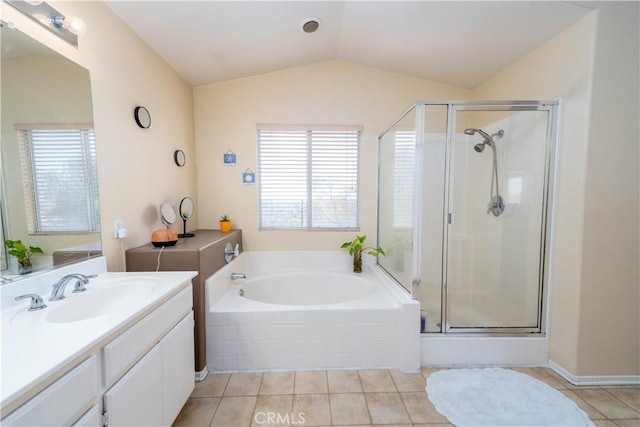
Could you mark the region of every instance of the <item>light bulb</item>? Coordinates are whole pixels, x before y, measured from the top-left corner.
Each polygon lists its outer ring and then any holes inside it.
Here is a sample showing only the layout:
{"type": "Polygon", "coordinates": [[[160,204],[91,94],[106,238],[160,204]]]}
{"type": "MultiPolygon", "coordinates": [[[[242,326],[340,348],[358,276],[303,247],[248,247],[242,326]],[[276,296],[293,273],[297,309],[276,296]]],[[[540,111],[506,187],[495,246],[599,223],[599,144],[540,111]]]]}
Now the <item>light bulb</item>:
{"type": "Polygon", "coordinates": [[[74,34],[78,36],[84,36],[87,31],[87,26],[85,22],[81,18],[74,16],[69,15],[64,18],[63,26],[68,30],[74,34]]]}

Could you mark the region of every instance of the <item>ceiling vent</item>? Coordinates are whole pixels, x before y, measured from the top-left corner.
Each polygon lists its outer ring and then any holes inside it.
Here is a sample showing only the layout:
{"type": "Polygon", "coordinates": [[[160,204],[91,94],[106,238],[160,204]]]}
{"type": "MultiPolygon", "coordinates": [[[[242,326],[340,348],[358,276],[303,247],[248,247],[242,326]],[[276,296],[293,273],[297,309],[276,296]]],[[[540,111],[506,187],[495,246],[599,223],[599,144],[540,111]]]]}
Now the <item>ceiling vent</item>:
{"type": "Polygon", "coordinates": [[[301,26],[302,30],[306,33],[313,33],[318,30],[321,22],[321,19],[316,17],[310,17],[302,21],[301,26]]]}

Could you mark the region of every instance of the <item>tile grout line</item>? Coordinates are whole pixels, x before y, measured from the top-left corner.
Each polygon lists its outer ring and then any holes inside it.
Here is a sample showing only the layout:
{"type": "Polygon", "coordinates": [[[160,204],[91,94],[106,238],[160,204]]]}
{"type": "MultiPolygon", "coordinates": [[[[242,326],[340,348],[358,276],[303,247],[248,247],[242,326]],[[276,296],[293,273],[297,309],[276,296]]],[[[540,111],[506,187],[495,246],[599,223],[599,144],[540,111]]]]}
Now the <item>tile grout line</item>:
{"type": "Polygon", "coordinates": [[[638,414],[638,419],[640,419],[640,411],[638,411],[611,393],[609,389],[604,386],[593,387],[589,386],[585,386],[584,388],[581,387],[577,389],[565,389],[571,392],[590,406],[605,417],[604,420],[610,421],[617,420],[633,420],[637,418],[612,418],[607,415],[595,406],[581,396],[577,392],[584,390],[585,391],[590,390],[603,391],[611,398],[615,401],[619,402],[626,407],[630,409],[638,414]]]}
{"type": "Polygon", "coordinates": [[[230,374],[225,382],[220,398],[219,396],[219,401],[214,412],[213,413],[211,419],[209,423],[209,427],[211,427],[216,414],[220,407],[225,393],[231,378],[231,377],[234,374],[230,374]]]}
{"type": "Polygon", "coordinates": [[[329,409],[330,421],[332,425],[334,424],[333,413],[331,401],[331,396],[329,383],[328,374],[328,370],[325,370],[325,376],[327,387],[327,395],[328,405],[329,409]]]}
{"type": "MultiPolygon", "coordinates": [[[[623,405],[631,410],[637,414],[640,419],[640,411],[637,410],[625,402],[618,398],[607,389],[603,389],[604,392],[611,397],[616,401],[620,402],[623,405]]],[[[620,418],[623,419],[635,419],[635,417],[633,418],[620,418]]],[[[612,418],[606,418],[609,419],[614,419],[612,418]]]]}
{"type": "Polygon", "coordinates": [[[260,383],[256,392],[255,396],[251,396],[256,398],[255,399],[253,407],[251,412],[251,416],[247,427],[251,427],[255,416],[255,412],[257,408],[258,397],[260,396],[260,392],[264,379],[264,372],[262,372],[261,375],[260,379],[260,383]]]}

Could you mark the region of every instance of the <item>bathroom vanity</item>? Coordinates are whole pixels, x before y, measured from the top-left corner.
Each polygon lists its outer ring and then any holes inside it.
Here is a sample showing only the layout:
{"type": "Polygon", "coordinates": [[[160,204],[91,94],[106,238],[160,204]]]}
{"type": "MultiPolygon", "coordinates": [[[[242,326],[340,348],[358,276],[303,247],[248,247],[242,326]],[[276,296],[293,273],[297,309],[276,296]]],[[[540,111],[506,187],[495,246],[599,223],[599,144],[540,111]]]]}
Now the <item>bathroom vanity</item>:
{"type": "Polygon", "coordinates": [[[192,282],[195,272],[148,273],[140,274],[102,272],[86,286],[87,292],[73,294],[69,285],[62,301],[48,301],[52,279],[41,279],[31,283],[4,286],[2,292],[2,426],[74,425],[78,426],[171,425],[194,388],[192,282]],[[12,302],[15,293],[39,293],[48,307],[37,311],[28,311],[30,301],[12,302]]]}
{"type": "Polygon", "coordinates": [[[127,271],[133,272],[156,271],[174,271],[193,270],[198,272],[193,281],[193,304],[195,320],[195,365],[196,379],[202,380],[207,376],[206,353],[206,308],[205,281],[212,275],[226,264],[225,257],[225,247],[228,243],[233,248],[242,251],[242,231],[237,229],[223,234],[220,230],[199,229],[192,232],[195,236],[187,238],[180,238],[176,245],[161,248],[155,247],[150,243],[136,248],[128,249],[126,253],[126,259],[127,271]]]}

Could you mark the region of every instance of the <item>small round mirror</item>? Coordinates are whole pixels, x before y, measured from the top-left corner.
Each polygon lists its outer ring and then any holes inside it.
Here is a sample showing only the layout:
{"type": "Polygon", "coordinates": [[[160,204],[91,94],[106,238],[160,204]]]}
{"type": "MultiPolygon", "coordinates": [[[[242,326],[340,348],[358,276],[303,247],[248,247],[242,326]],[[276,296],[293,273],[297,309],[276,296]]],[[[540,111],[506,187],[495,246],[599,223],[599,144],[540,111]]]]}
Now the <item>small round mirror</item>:
{"type": "Polygon", "coordinates": [[[179,207],[180,216],[185,220],[189,219],[192,217],[194,209],[194,203],[191,197],[186,197],[182,199],[182,200],[179,207]]]}
{"type": "Polygon", "coordinates": [[[184,152],[181,150],[176,150],[174,153],[174,161],[176,165],[180,167],[184,166],[186,159],[184,152]]]}
{"type": "Polygon", "coordinates": [[[161,219],[162,223],[166,226],[168,227],[173,223],[174,223],[176,219],[176,215],[175,211],[171,205],[167,203],[163,203],[160,207],[161,219]]]}
{"type": "Polygon", "coordinates": [[[136,122],[138,126],[145,129],[150,127],[151,121],[150,113],[145,107],[141,106],[136,106],[134,112],[134,117],[136,122]]]}
{"type": "Polygon", "coordinates": [[[191,218],[194,212],[194,203],[191,197],[186,196],[182,199],[180,203],[179,210],[180,215],[183,221],[183,233],[178,235],[178,237],[192,237],[196,234],[192,233],[187,233],[186,228],[186,224],[187,220],[191,218]]]}

